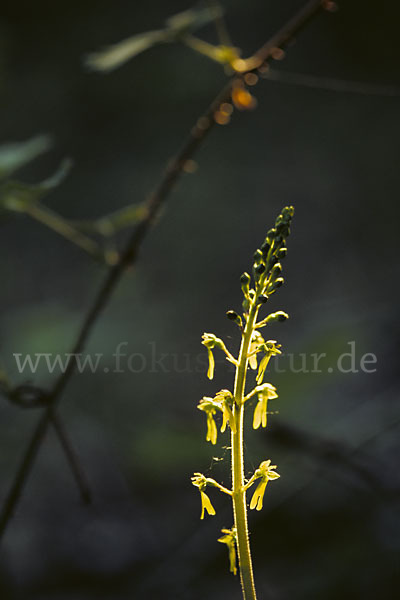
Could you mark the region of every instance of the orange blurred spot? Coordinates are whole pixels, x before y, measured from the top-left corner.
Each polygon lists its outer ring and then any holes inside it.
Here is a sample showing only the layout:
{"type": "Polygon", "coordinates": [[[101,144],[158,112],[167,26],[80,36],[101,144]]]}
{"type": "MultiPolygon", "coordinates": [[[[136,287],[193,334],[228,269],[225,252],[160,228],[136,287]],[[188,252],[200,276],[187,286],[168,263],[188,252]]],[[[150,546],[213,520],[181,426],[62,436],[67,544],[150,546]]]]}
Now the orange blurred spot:
{"type": "Polygon", "coordinates": [[[230,115],[232,114],[233,110],[233,106],[229,103],[222,103],[219,110],[222,113],[229,116],[230,115]]]}
{"type": "Polygon", "coordinates": [[[255,108],[257,103],[255,98],[247,90],[240,86],[236,86],[232,91],[232,99],[233,103],[237,109],[242,110],[249,110],[255,108]]]}
{"type": "Polygon", "coordinates": [[[220,125],[224,125],[228,124],[230,120],[230,116],[220,111],[216,111],[214,114],[214,118],[216,123],[220,125]]]}
{"type": "Polygon", "coordinates": [[[246,84],[252,86],[252,85],[256,85],[258,81],[258,76],[254,73],[250,73],[252,72],[245,74],[244,79],[246,84]]]}

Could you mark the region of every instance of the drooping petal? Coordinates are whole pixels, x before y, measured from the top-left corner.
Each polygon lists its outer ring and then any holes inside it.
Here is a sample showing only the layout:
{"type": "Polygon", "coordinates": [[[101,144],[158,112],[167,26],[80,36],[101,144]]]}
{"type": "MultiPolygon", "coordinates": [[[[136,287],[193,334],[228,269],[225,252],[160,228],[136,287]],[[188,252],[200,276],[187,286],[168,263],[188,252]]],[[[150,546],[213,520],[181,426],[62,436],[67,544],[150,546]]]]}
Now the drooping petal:
{"type": "Polygon", "coordinates": [[[231,409],[226,400],[225,400],[222,405],[223,419],[220,432],[224,432],[228,423],[232,431],[235,432],[236,430],[235,422],[232,410],[231,409]]]}
{"type": "Polygon", "coordinates": [[[235,575],[237,574],[236,559],[236,551],[235,544],[234,542],[228,546],[229,554],[230,568],[230,572],[231,572],[235,575]]]}
{"type": "Polygon", "coordinates": [[[263,413],[263,407],[262,402],[258,401],[255,407],[253,421],[253,428],[257,430],[260,426],[262,421],[263,413]]]}
{"type": "Polygon", "coordinates": [[[201,519],[204,519],[204,512],[207,511],[207,513],[211,516],[213,516],[217,513],[212,505],[210,500],[206,493],[200,490],[201,500],[201,519]]]}
{"type": "Polygon", "coordinates": [[[206,441],[210,441],[213,445],[215,445],[217,440],[217,427],[214,418],[213,414],[209,411],[207,414],[207,432],[206,441]]]}
{"type": "Polygon", "coordinates": [[[220,431],[223,433],[225,432],[227,424],[229,420],[229,415],[225,409],[223,409],[223,418],[220,431]]]}
{"type": "Polygon", "coordinates": [[[256,370],[258,365],[257,360],[257,355],[255,354],[249,358],[249,365],[252,370],[256,370]]]}
{"type": "Polygon", "coordinates": [[[267,405],[268,399],[265,395],[260,403],[261,405],[262,403],[262,419],[261,423],[263,428],[265,428],[267,425],[267,405]]]}
{"type": "Polygon", "coordinates": [[[254,331],[249,350],[249,365],[251,369],[256,370],[258,365],[257,357],[257,353],[260,351],[261,347],[265,342],[261,334],[257,331],[254,331]]]}
{"type": "Polygon", "coordinates": [[[237,574],[236,559],[236,531],[234,528],[230,530],[226,529],[222,529],[223,536],[218,539],[218,541],[227,545],[229,558],[230,567],[230,571],[235,575],[237,574]]]}
{"type": "Polygon", "coordinates": [[[255,510],[259,511],[262,509],[263,505],[263,499],[265,491],[268,481],[268,479],[264,480],[263,478],[258,485],[255,491],[251,500],[250,507],[250,509],[257,509],[255,510]]]}
{"type": "Polygon", "coordinates": [[[213,354],[211,350],[210,349],[206,349],[208,350],[209,368],[208,366],[207,377],[211,380],[212,380],[214,376],[214,372],[215,362],[213,354]]]}
{"type": "Polygon", "coordinates": [[[262,359],[259,365],[258,373],[256,378],[257,384],[261,384],[263,379],[264,375],[266,369],[271,356],[268,352],[262,359]]]}

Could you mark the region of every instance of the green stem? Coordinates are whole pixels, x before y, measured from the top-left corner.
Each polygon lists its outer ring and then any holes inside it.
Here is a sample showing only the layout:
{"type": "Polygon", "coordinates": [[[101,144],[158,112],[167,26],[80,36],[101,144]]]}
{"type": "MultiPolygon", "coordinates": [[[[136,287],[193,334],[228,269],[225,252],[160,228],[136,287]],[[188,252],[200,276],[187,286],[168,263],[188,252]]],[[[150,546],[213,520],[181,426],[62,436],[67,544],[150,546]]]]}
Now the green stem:
{"type": "Polygon", "coordinates": [[[241,583],[244,600],[256,600],[256,595],[253,572],[248,532],[247,515],[246,495],[244,475],[243,442],[244,398],[249,349],[258,312],[256,305],[252,303],[242,339],[235,379],[234,396],[235,400],[234,412],[236,431],[231,433],[232,459],[232,496],[234,517],[237,539],[237,546],[241,583]]]}
{"type": "Polygon", "coordinates": [[[47,208],[37,202],[33,203],[26,203],[25,212],[33,218],[45,225],[65,238],[80,247],[94,258],[103,262],[105,258],[99,245],[92,239],[81,233],[61,217],[47,208]]]}
{"type": "Polygon", "coordinates": [[[218,56],[218,47],[194,36],[187,33],[182,39],[185,44],[197,52],[206,56],[212,60],[217,62],[221,62],[218,56]]]}

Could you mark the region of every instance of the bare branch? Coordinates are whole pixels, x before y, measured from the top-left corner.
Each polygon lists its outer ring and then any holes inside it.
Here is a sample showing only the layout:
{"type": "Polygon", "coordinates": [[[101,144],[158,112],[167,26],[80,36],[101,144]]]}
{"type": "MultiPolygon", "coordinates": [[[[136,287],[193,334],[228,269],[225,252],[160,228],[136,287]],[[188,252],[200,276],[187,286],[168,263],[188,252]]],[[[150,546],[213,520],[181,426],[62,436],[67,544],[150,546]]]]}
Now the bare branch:
{"type": "MultiPolygon", "coordinates": [[[[49,401],[49,397],[48,392],[30,384],[23,384],[16,387],[12,388],[2,372],[0,374],[0,392],[8,401],[22,409],[35,409],[47,406],[49,401]]],[[[60,417],[53,412],[51,416],[51,424],[53,427],[60,443],[77,484],[83,502],[88,505],[91,501],[91,495],[86,476],[80,464],[79,459],[68,436],[67,432],[60,417]]]]}

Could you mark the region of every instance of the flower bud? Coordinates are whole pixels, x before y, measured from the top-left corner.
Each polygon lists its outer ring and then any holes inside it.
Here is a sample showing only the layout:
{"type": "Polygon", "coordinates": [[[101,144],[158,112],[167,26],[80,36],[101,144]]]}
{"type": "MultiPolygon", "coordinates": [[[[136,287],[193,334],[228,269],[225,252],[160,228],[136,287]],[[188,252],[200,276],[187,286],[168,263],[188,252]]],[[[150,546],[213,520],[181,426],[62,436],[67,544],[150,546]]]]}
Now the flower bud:
{"type": "Polygon", "coordinates": [[[274,280],[276,281],[271,281],[268,286],[266,290],[267,294],[269,295],[275,292],[278,288],[282,286],[284,282],[284,279],[281,277],[278,278],[274,280]]]}
{"type": "Polygon", "coordinates": [[[271,273],[271,280],[274,280],[281,274],[282,270],[282,266],[278,261],[273,267],[271,273]]]}
{"type": "Polygon", "coordinates": [[[285,247],[283,247],[277,251],[276,256],[277,259],[280,260],[285,257],[286,257],[287,253],[287,248],[285,247]]]}
{"type": "Polygon", "coordinates": [[[274,255],[272,255],[269,260],[268,263],[268,270],[271,270],[272,268],[278,261],[277,257],[274,255]]]}
{"type": "Polygon", "coordinates": [[[236,311],[231,310],[227,311],[226,315],[228,319],[233,321],[237,320],[237,319],[239,315],[235,312],[236,311]]]}
{"type": "Polygon", "coordinates": [[[282,311],[278,311],[274,313],[272,313],[264,320],[268,323],[277,322],[282,322],[288,319],[290,317],[289,316],[286,312],[282,311]]]}
{"type": "Polygon", "coordinates": [[[256,264],[260,263],[263,259],[263,254],[261,250],[259,249],[258,248],[254,254],[254,260],[256,264]]]}
{"type": "Polygon", "coordinates": [[[241,279],[240,277],[242,291],[245,297],[247,298],[249,293],[249,286],[251,279],[250,275],[246,272],[242,274],[241,279]]]}
{"type": "Polygon", "coordinates": [[[227,311],[226,315],[228,319],[234,322],[240,327],[242,327],[242,320],[240,316],[234,311],[232,310],[228,310],[230,311],[227,311]]]}
{"type": "Polygon", "coordinates": [[[279,234],[285,235],[285,233],[288,227],[288,224],[283,221],[280,222],[276,224],[276,229],[279,234]]]}
{"type": "Polygon", "coordinates": [[[276,230],[275,228],[271,228],[267,233],[267,240],[272,239],[274,239],[276,235],[276,230]]]}
{"type": "Polygon", "coordinates": [[[258,302],[263,304],[267,302],[268,301],[268,297],[266,295],[262,294],[258,296],[258,302]]]}
{"type": "Polygon", "coordinates": [[[281,276],[281,278],[276,279],[274,283],[273,284],[274,289],[276,289],[282,286],[284,282],[284,280],[281,276]]]}
{"type": "Polygon", "coordinates": [[[282,215],[286,218],[290,219],[293,217],[294,213],[294,207],[292,206],[285,206],[282,211],[282,215]]]}

